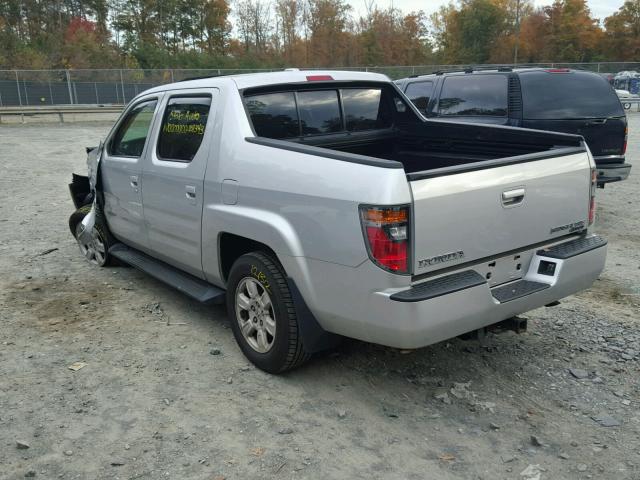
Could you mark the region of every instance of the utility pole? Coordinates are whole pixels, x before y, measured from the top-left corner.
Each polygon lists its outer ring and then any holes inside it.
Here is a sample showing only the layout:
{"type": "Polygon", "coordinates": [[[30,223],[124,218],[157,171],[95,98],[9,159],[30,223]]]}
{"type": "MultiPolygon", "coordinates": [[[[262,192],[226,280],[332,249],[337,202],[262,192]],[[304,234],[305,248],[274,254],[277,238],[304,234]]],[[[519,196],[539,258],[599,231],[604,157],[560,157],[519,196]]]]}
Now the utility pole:
{"type": "Polygon", "coordinates": [[[520,0],[516,0],[516,30],[515,35],[514,58],[514,66],[516,66],[518,62],[518,50],[519,46],[520,26],[520,0]]]}

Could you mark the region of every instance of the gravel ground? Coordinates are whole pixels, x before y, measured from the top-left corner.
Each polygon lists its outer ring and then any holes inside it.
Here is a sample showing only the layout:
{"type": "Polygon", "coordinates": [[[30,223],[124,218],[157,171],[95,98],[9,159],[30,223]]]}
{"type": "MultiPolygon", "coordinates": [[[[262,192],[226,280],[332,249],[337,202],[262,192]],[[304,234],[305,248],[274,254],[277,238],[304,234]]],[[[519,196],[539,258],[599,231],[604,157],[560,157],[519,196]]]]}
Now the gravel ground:
{"type": "Polygon", "coordinates": [[[640,190],[640,115],[630,115],[629,159],[636,168],[628,181],[599,190],[598,230],[610,239],[607,269],[592,289],[563,301],[560,306],[529,312],[529,333],[490,335],[484,345],[456,339],[406,354],[397,350],[351,341],[284,376],[269,376],[249,365],[236,346],[223,309],[204,307],[131,268],[98,269],[84,262],[66,226],[72,207],[66,187],[72,171],[85,172],[84,145],[94,145],[110,126],[103,124],[0,126],[0,479],[32,477],[50,479],[294,479],[301,478],[470,479],[561,479],[608,478],[636,480],[640,478],[640,330],[640,212],[637,195],[640,190]],[[75,372],[68,367],[76,362],[87,364],[75,372]]]}

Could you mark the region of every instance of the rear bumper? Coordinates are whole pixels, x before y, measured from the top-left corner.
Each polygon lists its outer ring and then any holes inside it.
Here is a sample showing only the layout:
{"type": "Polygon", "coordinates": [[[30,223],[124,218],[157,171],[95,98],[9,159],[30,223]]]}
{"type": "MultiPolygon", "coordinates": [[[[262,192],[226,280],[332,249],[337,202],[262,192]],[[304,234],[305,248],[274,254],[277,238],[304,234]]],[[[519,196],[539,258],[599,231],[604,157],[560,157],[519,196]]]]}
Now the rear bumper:
{"type": "Polygon", "coordinates": [[[625,163],[623,158],[621,163],[598,163],[598,159],[595,157],[596,165],[596,169],[598,173],[598,184],[602,185],[627,179],[631,169],[631,164],[625,163]]]}
{"type": "Polygon", "coordinates": [[[521,313],[540,307],[587,288],[594,282],[604,268],[606,256],[606,241],[600,237],[592,235],[533,253],[525,274],[522,279],[492,288],[472,266],[460,271],[416,284],[407,289],[393,288],[380,291],[369,291],[365,298],[354,299],[360,307],[357,312],[351,312],[351,317],[331,318],[329,331],[371,342],[399,348],[418,348],[457,336],[464,333],[496,323],[521,313]]]}

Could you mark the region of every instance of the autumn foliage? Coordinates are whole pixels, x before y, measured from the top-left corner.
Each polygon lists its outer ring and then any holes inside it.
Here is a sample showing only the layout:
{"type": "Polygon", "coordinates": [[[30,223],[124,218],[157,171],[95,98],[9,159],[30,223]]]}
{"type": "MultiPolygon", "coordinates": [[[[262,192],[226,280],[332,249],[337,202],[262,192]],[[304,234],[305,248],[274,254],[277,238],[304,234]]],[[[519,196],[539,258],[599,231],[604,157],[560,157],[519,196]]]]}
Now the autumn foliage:
{"type": "Polygon", "coordinates": [[[357,17],[346,0],[96,0],[87,1],[67,0],[48,1],[0,0],[0,68],[120,68],[124,67],[243,68],[298,66],[305,67],[447,64],[631,61],[640,60],[640,0],[628,0],[612,15],[604,19],[594,19],[586,0],[557,0],[549,6],[535,8],[530,0],[458,0],[442,7],[433,15],[377,7],[374,0],[366,1],[366,13],[357,17]]]}

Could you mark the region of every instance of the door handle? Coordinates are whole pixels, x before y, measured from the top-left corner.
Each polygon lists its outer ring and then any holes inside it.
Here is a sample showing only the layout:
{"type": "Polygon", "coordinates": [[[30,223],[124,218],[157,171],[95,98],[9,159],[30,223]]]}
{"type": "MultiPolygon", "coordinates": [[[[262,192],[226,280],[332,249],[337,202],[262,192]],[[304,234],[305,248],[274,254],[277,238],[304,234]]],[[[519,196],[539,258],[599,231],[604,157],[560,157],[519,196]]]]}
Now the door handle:
{"type": "Polygon", "coordinates": [[[187,199],[192,203],[194,203],[196,198],[196,186],[186,185],[185,188],[185,194],[187,199]]]}
{"type": "Polygon", "coordinates": [[[503,206],[507,207],[508,206],[514,206],[519,204],[523,201],[525,194],[525,188],[518,188],[516,189],[510,190],[503,192],[501,197],[503,206]]]}
{"type": "Polygon", "coordinates": [[[133,175],[131,176],[130,177],[130,185],[136,192],[137,190],[139,185],[138,180],[138,176],[134,175],[133,175]]]}

